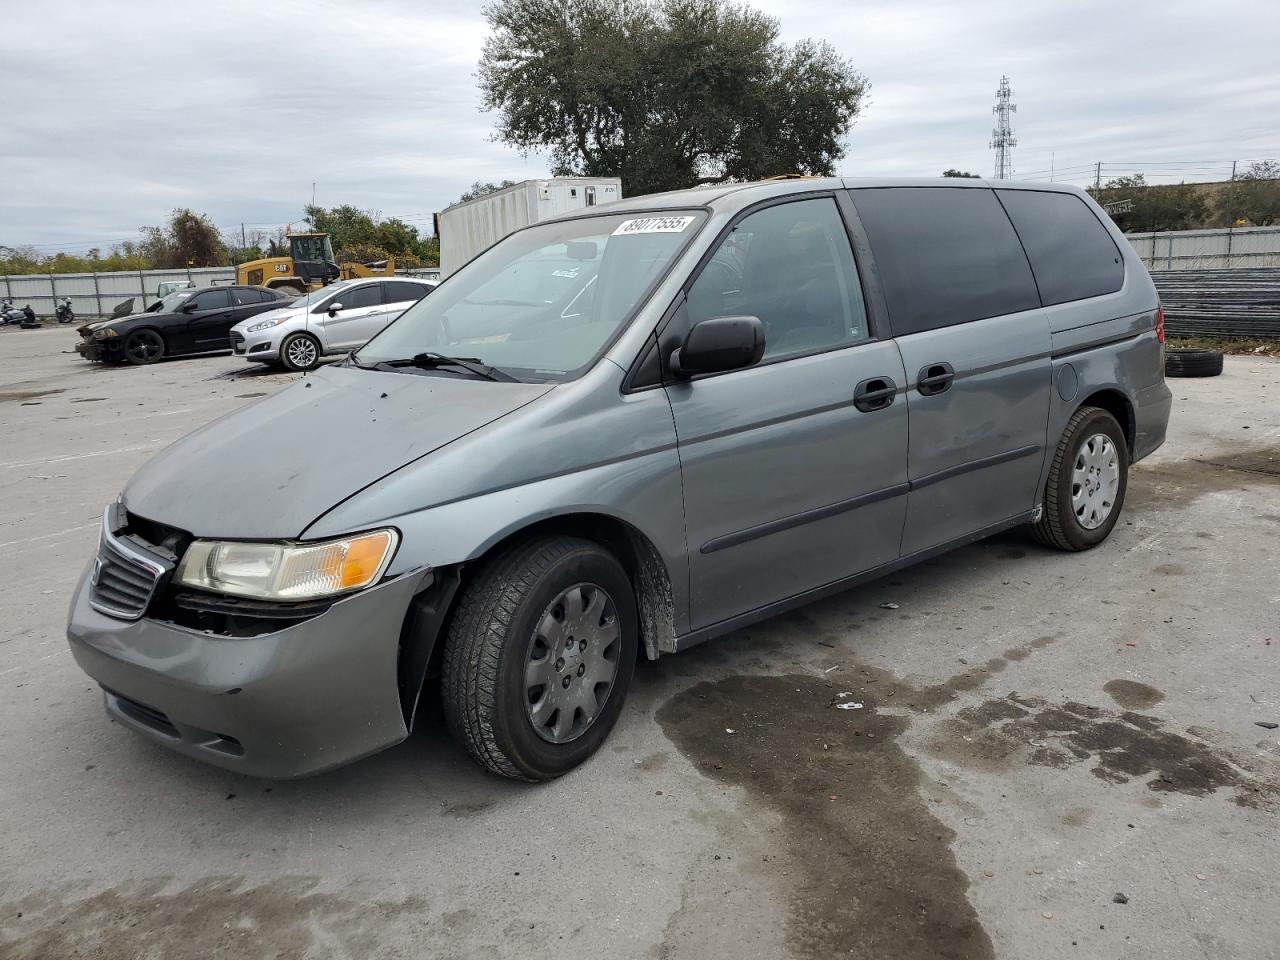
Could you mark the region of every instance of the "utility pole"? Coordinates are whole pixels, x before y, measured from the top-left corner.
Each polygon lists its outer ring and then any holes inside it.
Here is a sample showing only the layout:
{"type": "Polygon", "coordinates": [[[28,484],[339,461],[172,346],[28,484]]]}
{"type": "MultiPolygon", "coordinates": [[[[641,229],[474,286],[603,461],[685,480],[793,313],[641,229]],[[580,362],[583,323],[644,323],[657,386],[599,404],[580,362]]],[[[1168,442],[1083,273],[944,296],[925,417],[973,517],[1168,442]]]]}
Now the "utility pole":
{"type": "Polygon", "coordinates": [[[1012,148],[1018,143],[1012,133],[1011,114],[1017,111],[1016,105],[1011,102],[1012,91],[1008,76],[1002,76],[996,95],[996,103],[992,110],[996,118],[996,125],[993,129],[990,145],[996,152],[994,171],[994,179],[1009,179],[1013,173],[1012,148]]]}
{"type": "Polygon", "coordinates": [[[1231,179],[1233,182],[1236,178],[1237,169],[1237,165],[1238,161],[1232,160],[1232,168],[1231,179]]]}
{"type": "Polygon", "coordinates": [[[1050,180],[1051,183],[1054,182],[1054,168],[1055,152],[1051,152],[1050,180]]]}
{"type": "Polygon", "coordinates": [[[1095,165],[1095,173],[1094,186],[1095,190],[1101,188],[1101,162],[1097,162],[1095,165]]]}

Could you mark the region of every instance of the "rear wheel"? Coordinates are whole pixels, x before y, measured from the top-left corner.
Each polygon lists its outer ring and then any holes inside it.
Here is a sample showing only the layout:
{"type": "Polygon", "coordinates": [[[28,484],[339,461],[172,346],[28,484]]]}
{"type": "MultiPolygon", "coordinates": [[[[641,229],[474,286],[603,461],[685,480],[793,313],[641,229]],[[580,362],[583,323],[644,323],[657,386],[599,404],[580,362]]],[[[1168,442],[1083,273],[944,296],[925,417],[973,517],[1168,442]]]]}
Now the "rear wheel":
{"type": "Polygon", "coordinates": [[[307,333],[294,333],[285,338],[280,347],[280,356],[282,364],[288,369],[294,371],[305,371],[313,369],[319,364],[321,356],[321,347],[319,341],[313,336],[307,333]]]}
{"type": "Polygon", "coordinates": [[[1106,539],[1117,521],[1122,508],[1127,487],[1128,453],[1127,443],[1120,425],[1109,412],[1095,407],[1082,407],[1069,420],[1057,447],[1046,484],[1042,517],[1031,528],[1034,537],[1043,544],[1065,550],[1079,551],[1091,548],[1106,539]]]}
{"type": "Polygon", "coordinates": [[[444,710],[453,735],[481,765],[502,776],[531,781],[547,780],[562,775],[586,760],[603,743],[619,716],[634,669],[638,642],[638,619],[633,591],[625,570],[613,555],[589,540],[560,536],[533,540],[507,550],[484,566],[461,595],[446,638],[442,683],[444,710]]]}
{"type": "Polygon", "coordinates": [[[131,332],[126,336],[122,349],[125,360],[129,363],[135,365],[145,365],[153,363],[161,359],[166,352],[165,343],[162,336],[156,330],[146,329],[131,332]]]}

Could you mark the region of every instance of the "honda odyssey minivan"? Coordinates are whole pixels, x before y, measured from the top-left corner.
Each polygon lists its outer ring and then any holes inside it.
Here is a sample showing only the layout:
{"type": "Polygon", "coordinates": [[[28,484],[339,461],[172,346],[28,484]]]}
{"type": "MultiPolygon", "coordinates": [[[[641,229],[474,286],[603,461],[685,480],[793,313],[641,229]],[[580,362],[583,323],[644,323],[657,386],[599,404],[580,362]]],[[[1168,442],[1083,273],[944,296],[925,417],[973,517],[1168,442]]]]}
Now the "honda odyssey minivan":
{"type": "Polygon", "coordinates": [[[68,632],[74,658],[101,686],[114,719],[184,754],[260,777],[296,777],[346,763],[404,740],[429,698],[439,698],[453,735],[487,769],[535,781],[564,774],[595,752],[619,717],[638,656],[655,659],[996,532],[1023,525],[1047,546],[1078,552],[1103,542],[1121,516],[1129,467],[1163,443],[1172,398],[1163,381],[1161,310],[1150,278],[1125,239],[1088,195],[1072,187],[1001,182],[808,179],[716,187],[626,200],[519,230],[474,259],[350,356],[167,447],[138,472],[104,513],[99,547],[74,594],[68,632]],[[562,291],[588,277],[569,310],[562,291]]]}

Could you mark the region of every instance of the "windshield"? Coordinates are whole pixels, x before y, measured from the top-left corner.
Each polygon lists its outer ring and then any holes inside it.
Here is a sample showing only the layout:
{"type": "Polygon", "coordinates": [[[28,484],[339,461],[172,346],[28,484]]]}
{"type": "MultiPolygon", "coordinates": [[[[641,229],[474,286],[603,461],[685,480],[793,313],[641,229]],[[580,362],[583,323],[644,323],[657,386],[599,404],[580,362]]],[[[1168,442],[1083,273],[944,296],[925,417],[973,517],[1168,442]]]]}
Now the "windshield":
{"type": "Polygon", "coordinates": [[[367,364],[406,359],[425,353],[469,357],[525,380],[568,380],[584,371],[619,330],[705,218],[703,213],[683,212],[665,214],[613,215],[542,224],[511,235],[469,263],[431,294],[413,305],[358,352],[357,361],[367,364]]]}
{"type": "Polygon", "coordinates": [[[161,301],[161,305],[158,312],[165,313],[169,313],[176,312],[182,302],[190,298],[194,291],[190,289],[175,291],[165,296],[161,301]]]}

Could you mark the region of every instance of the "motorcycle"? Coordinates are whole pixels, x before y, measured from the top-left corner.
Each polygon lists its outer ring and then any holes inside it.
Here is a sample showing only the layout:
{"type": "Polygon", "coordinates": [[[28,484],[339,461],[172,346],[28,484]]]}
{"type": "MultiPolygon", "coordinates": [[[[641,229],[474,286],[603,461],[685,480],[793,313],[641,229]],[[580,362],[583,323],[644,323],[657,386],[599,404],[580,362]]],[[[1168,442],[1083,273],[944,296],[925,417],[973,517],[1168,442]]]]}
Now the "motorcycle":
{"type": "Polygon", "coordinates": [[[57,301],[55,311],[56,315],[56,319],[59,324],[69,324],[74,322],[75,318],[71,301],[69,297],[63,297],[57,301]]]}
{"type": "Polygon", "coordinates": [[[22,310],[22,318],[19,325],[21,329],[37,329],[40,325],[36,315],[34,311],[28,303],[22,310]]]}
{"type": "Polygon", "coordinates": [[[14,307],[11,298],[6,298],[0,301],[0,323],[5,325],[12,324],[18,324],[25,318],[22,310],[14,307]]]}

